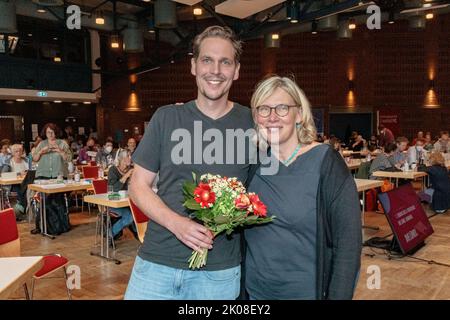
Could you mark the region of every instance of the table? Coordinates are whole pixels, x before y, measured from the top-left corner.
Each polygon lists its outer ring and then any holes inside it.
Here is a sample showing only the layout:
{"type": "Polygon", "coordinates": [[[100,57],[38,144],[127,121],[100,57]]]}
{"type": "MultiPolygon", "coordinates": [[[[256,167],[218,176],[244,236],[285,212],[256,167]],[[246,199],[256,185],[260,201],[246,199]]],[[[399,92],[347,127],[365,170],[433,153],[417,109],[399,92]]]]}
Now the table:
{"type": "Polygon", "coordinates": [[[403,179],[414,180],[420,177],[422,177],[422,186],[423,190],[425,187],[425,183],[424,179],[427,175],[427,173],[426,172],[416,171],[410,171],[402,172],[404,171],[398,172],[380,171],[376,171],[374,172],[373,172],[372,176],[376,177],[387,178],[392,179],[390,178],[395,178],[396,180],[396,187],[398,187],[398,181],[399,179],[403,179]]]}
{"type": "MultiPolygon", "coordinates": [[[[0,299],[6,299],[21,285],[26,284],[27,279],[31,278],[43,265],[43,256],[32,256],[30,257],[16,257],[0,258],[0,299]]],[[[29,299],[28,295],[26,299],[29,299]]]]}
{"type": "MultiPolygon", "coordinates": [[[[27,189],[37,192],[41,194],[40,211],[40,220],[41,234],[50,238],[53,239],[56,237],[47,233],[46,208],[46,202],[45,195],[59,193],[76,191],[85,190],[92,188],[92,183],[88,180],[83,180],[78,183],[56,183],[34,184],[29,184],[27,189]]],[[[45,180],[46,182],[52,180],[45,180]]]]}
{"type": "Polygon", "coordinates": [[[362,199],[363,202],[362,207],[362,227],[365,228],[375,230],[379,230],[379,227],[375,226],[366,226],[364,221],[365,221],[364,215],[365,213],[365,191],[374,188],[380,187],[383,185],[383,181],[378,180],[360,179],[354,179],[357,187],[357,191],[362,193],[363,194],[362,199]]]}
{"type": "Polygon", "coordinates": [[[357,170],[361,164],[361,159],[351,159],[348,163],[346,160],[347,167],[351,170],[357,170]]]}
{"type": "Polygon", "coordinates": [[[96,195],[89,195],[84,197],[84,202],[95,204],[106,207],[106,210],[101,211],[101,226],[100,228],[101,232],[100,249],[100,253],[91,252],[91,254],[108,260],[113,261],[117,264],[121,264],[121,261],[115,258],[110,257],[109,252],[109,246],[108,239],[110,231],[110,208],[123,208],[129,206],[129,201],[128,197],[122,198],[118,200],[108,200],[108,194],[98,194],[96,195]],[[106,228],[104,228],[103,221],[103,215],[106,215],[106,228]],[[105,242],[104,239],[105,231],[107,236],[105,242]]]}
{"type": "Polygon", "coordinates": [[[0,210],[3,210],[5,205],[3,200],[4,196],[3,191],[3,185],[12,185],[21,184],[24,178],[25,177],[18,177],[14,179],[8,179],[0,178],[0,210]]]}

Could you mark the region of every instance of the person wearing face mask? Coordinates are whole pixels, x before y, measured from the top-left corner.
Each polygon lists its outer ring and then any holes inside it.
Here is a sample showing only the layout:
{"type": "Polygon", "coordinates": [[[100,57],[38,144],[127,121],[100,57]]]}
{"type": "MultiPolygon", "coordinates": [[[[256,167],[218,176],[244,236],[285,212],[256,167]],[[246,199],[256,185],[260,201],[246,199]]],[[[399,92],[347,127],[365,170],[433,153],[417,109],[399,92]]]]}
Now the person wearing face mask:
{"type": "Polygon", "coordinates": [[[96,160],[97,164],[104,164],[108,167],[112,165],[114,161],[113,150],[113,141],[111,140],[107,140],[104,145],[102,149],[97,153],[96,160]]]}
{"type": "Polygon", "coordinates": [[[12,156],[11,157],[10,142],[8,139],[3,139],[5,140],[1,140],[0,145],[0,170],[4,165],[8,165],[10,160],[12,156]]]}
{"type": "Polygon", "coordinates": [[[78,163],[81,164],[85,164],[91,161],[95,161],[95,159],[97,155],[98,150],[96,147],[96,142],[94,138],[89,138],[87,142],[85,147],[80,150],[78,159],[78,163]]]}
{"type": "Polygon", "coordinates": [[[417,137],[415,146],[410,147],[408,150],[408,163],[411,164],[417,164],[415,165],[423,164],[425,157],[426,152],[424,148],[425,140],[424,138],[418,138],[417,137]]]}

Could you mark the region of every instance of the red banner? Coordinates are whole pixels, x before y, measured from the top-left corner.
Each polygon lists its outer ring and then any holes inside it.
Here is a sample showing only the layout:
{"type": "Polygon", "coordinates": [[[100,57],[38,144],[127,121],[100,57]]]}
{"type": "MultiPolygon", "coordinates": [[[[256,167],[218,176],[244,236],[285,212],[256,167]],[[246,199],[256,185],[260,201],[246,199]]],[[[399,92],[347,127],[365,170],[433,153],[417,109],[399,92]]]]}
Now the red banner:
{"type": "Polygon", "coordinates": [[[416,193],[410,183],[404,185],[391,191],[385,193],[381,193],[378,195],[386,215],[393,231],[399,243],[401,249],[404,255],[419,245],[430,235],[434,232],[432,227],[416,193]]]}
{"type": "Polygon", "coordinates": [[[395,137],[396,137],[401,134],[400,133],[400,127],[399,114],[395,112],[389,111],[380,110],[379,113],[379,124],[383,124],[384,126],[392,131],[395,137]]]}

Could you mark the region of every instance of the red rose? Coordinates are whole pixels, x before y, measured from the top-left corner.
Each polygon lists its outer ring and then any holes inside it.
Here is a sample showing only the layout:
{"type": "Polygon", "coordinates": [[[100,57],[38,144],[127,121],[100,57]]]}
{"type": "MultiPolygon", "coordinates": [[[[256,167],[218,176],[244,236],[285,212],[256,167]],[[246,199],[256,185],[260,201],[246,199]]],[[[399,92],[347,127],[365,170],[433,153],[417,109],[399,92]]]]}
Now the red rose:
{"type": "Polygon", "coordinates": [[[249,196],[253,210],[253,214],[258,216],[265,217],[267,216],[267,208],[265,204],[259,199],[258,195],[254,194],[253,194],[249,196]]]}
{"type": "Polygon", "coordinates": [[[235,200],[235,207],[238,209],[244,209],[248,208],[250,204],[250,200],[248,196],[245,194],[240,194],[235,200]]]}
{"type": "Polygon", "coordinates": [[[194,191],[194,198],[196,202],[200,204],[202,208],[210,208],[209,204],[213,204],[215,201],[215,193],[211,191],[211,189],[209,185],[204,183],[200,183],[196,189],[194,191]]]}

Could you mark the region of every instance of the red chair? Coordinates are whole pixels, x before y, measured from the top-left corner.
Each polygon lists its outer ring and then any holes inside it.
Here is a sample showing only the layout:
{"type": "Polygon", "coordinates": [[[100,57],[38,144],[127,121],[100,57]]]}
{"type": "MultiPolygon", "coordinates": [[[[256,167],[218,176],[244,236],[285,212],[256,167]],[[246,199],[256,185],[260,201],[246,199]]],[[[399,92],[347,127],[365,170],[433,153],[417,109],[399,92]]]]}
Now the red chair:
{"type": "MultiPolygon", "coordinates": [[[[13,209],[9,208],[0,212],[0,257],[14,257],[20,256],[20,239],[13,209]]],[[[56,271],[61,269],[63,270],[65,283],[69,300],[72,299],[70,290],[67,286],[67,279],[66,266],[68,263],[68,259],[58,254],[48,255],[43,257],[44,266],[37,272],[36,272],[32,279],[32,283],[31,296],[29,296],[26,283],[23,285],[27,299],[33,297],[35,281],[43,278],[56,271]]]]}
{"type": "Polygon", "coordinates": [[[97,166],[97,165],[96,161],[90,161],[90,166],[97,166]]]}
{"type": "Polygon", "coordinates": [[[145,234],[147,227],[149,221],[150,221],[149,217],[144,214],[136,205],[130,198],[129,202],[134,222],[135,222],[136,227],[138,234],[139,239],[141,243],[143,243],[145,234]]]}
{"type": "Polygon", "coordinates": [[[96,179],[98,178],[98,174],[99,166],[84,166],[82,167],[83,175],[84,179],[96,179]]]}
{"type": "Polygon", "coordinates": [[[101,179],[96,179],[98,180],[93,180],[92,185],[93,183],[94,193],[97,194],[102,194],[107,193],[107,180],[101,179]]]}

